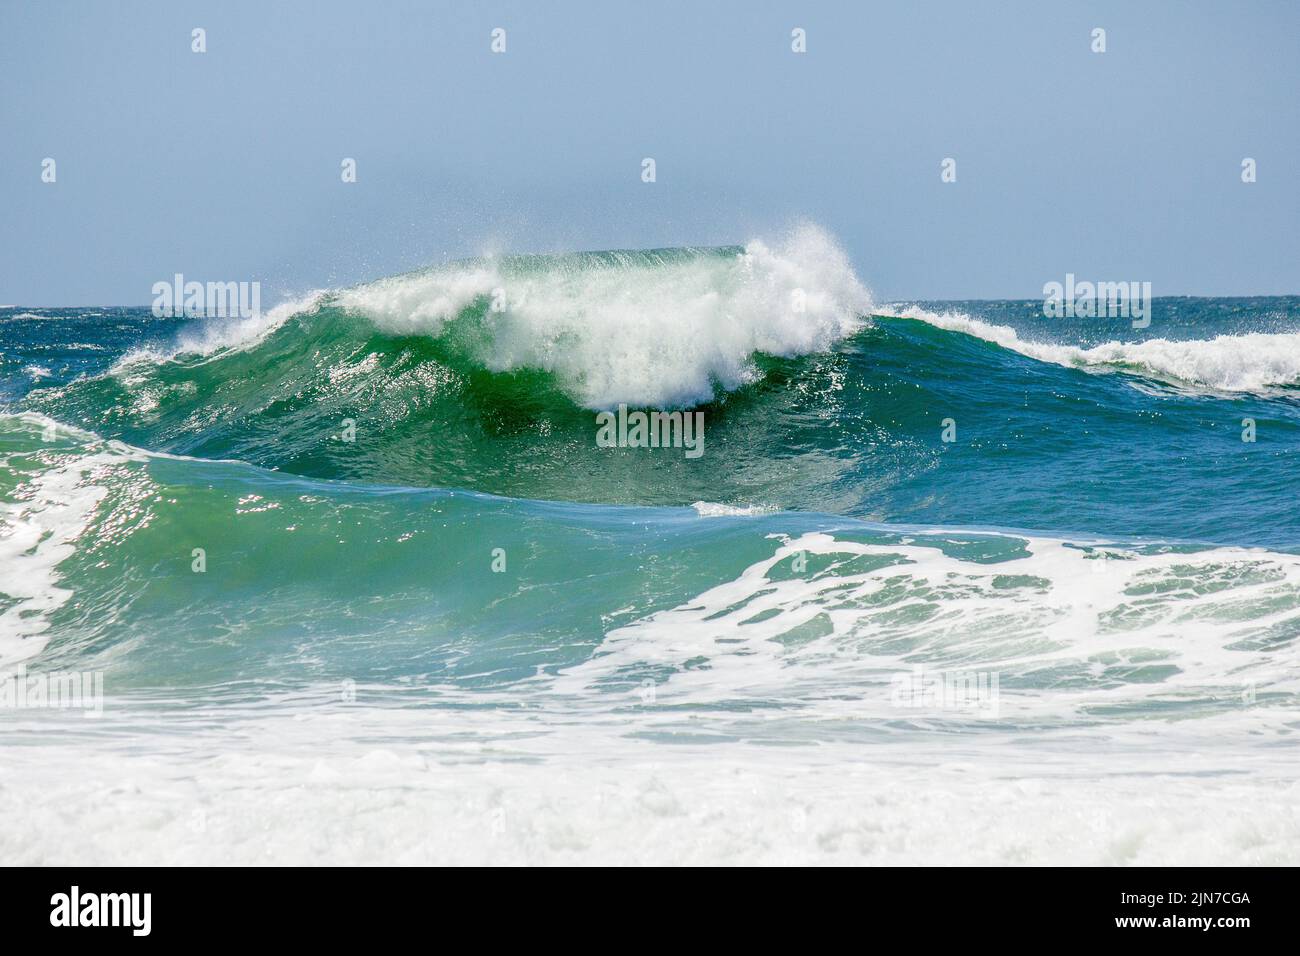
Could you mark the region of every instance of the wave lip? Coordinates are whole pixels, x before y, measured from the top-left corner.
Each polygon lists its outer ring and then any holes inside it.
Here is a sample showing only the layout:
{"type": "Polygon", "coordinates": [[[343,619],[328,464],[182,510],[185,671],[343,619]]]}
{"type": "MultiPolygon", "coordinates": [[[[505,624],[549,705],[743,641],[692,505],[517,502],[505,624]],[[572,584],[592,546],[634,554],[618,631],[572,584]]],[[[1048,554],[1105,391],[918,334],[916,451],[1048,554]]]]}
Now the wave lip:
{"type": "Polygon", "coordinates": [[[479,322],[474,334],[461,337],[476,361],[494,373],[533,369],[550,373],[573,401],[587,408],[640,407],[674,408],[695,406],[758,378],[752,359],[757,353],[788,357],[824,351],[859,328],[871,307],[871,296],[856,277],[845,253],[824,230],[804,224],[776,243],[754,240],[741,249],[692,249],[495,258],[465,262],[367,284],[336,294],[337,305],[390,334],[444,336],[469,317],[479,322]]]}

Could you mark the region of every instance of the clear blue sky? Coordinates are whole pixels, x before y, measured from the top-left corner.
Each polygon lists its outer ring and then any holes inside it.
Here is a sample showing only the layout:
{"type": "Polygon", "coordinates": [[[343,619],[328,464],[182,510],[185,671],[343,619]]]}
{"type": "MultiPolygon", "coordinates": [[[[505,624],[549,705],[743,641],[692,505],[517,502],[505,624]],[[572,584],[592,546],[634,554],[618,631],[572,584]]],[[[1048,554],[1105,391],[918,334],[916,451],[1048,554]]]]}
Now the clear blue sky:
{"type": "Polygon", "coordinates": [[[358,281],[488,250],[527,251],[735,243],[810,218],[840,237],[863,280],[883,298],[1037,297],[1049,279],[1151,280],[1155,294],[1300,294],[1300,4],[1292,2],[743,2],[272,2],[0,2],[0,302],[37,305],[148,304],[152,284],[179,271],[196,280],[261,280],[267,305],[283,294],[358,281]],[[356,157],[359,182],[340,182],[341,158],[356,157]],[[208,53],[190,53],[190,30],[206,28],[208,53]],[[790,30],[807,29],[808,53],[790,52],[790,30]],[[1240,182],[1244,156],[1258,160],[1258,183],[1240,182]],[[507,29],[507,53],[489,53],[490,32],[507,29]],[[1091,53],[1090,30],[1106,28],[1108,52],[1091,53]],[[58,183],[40,182],[41,160],[56,158],[58,183]],[[941,159],[957,159],[957,183],[940,182],[941,159]],[[655,157],[659,181],[642,184],[640,161],[655,157]]]}

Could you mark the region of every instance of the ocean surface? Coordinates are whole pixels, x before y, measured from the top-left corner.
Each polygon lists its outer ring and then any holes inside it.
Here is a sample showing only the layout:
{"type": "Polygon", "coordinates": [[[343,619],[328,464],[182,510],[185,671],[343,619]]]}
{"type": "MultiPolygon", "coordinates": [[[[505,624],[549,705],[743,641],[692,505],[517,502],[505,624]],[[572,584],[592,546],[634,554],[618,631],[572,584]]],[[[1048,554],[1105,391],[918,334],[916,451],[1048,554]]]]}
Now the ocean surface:
{"type": "Polygon", "coordinates": [[[483,258],[310,295],[247,319],[156,319],[148,308],[0,308],[0,675],[101,674],[102,715],[46,705],[0,706],[0,863],[410,862],[1300,864],[1300,508],[1300,298],[1155,298],[1148,328],[1124,318],[1044,318],[1042,301],[878,302],[831,237],[808,226],[781,238],[733,247],[483,258]],[[596,413],[619,408],[702,411],[704,450],[598,446],[596,413]]]}

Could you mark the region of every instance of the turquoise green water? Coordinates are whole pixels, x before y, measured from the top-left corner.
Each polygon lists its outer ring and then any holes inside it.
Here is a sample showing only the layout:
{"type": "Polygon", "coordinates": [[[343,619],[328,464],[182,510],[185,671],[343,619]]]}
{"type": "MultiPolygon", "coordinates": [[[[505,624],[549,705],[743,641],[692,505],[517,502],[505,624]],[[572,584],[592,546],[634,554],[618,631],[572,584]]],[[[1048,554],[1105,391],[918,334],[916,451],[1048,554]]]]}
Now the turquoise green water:
{"type": "MultiPolygon", "coordinates": [[[[758,248],[477,260],[325,294],[252,321],[156,319],[144,309],[6,311],[0,318],[6,414],[0,420],[0,488],[14,532],[6,559],[7,655],[45,668],[104,667],[118,688],[149,693],[186,686],[254,692],[348,680],[401,687],[530,688],[609,664],[587,690],[600,695],[716,669],[716,686],[698,699],[738,707],[746,696],[718,660],[765,659],[755,678],[759,698],[781,708],[785,680],[828,691],[918,664],[999,668],[1005,690],[1132,688],[1133,706],[1217,710],[1247,674],[1285,659],[1297,631],[1293,559],[1300,527],[1286,493],[1300,436],[1295,387],[1300,367],[1300,299],[1157,300],[1148,330],[1115,320],[1048,321],[1032,301],[877,308],[834,252],[758,248]],[[702,412],[705,450],[598,446],[595,414],[618,405],[702,412]],[[650,651],[663,620],[703,606],[707,638],[692,648],[650,651]],[[1213,656],[1193,656],[1159,636],[1205,625],[1213,656]],[[1124,635],[1116,646],[1086,647],[1079,629],[1124,635]],[[818,672],[819,653],[852,660],[818,672]],[[1257,441],[1242,441],[1245,418],[1256,422],[1257,441]]],[[[1086,696],[1055,716],[1072,721],[1102,712],[1086,696]]]]}

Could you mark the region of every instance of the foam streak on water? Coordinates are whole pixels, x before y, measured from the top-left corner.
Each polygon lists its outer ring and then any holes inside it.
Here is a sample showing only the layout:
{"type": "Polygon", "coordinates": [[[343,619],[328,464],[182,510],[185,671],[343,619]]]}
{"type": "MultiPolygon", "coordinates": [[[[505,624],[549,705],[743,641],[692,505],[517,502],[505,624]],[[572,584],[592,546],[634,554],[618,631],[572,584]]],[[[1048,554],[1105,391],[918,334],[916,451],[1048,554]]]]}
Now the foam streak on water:
{"type": "Polygon", "coordinates": [[[1228,392],[1261,391],[1273,386],[1294,386],[1300,384],[1300,332],[1219,334],[1209,339],[1174,341],[1158,337],[1136,342],[1113,341],[1086,348],[1070,345],[1023,339],[1015,329],[989,323],[958,313],[935,313],[921,308],[892,309],[890,314],[922,320],[939,328],[973,335],[1038,360],[1099,371],[1133,371],[1178,384],[1228,392]]]}

